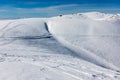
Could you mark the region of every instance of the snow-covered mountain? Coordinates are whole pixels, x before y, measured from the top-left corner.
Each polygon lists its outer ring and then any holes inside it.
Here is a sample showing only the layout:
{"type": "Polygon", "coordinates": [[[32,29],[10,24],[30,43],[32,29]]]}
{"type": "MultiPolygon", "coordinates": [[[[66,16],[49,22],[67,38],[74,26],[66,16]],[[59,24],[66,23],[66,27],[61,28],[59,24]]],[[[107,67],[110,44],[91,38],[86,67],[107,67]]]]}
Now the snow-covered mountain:
{"type": "Polygon", "coordinates": [[[119,30],[120,30],[119,25],[114,22],[114,23],[110,21],[108,22],[106,19],[102,20],[95,20],[100,16],[102,16],[104,19],[105,14],[101,13],[86,13],[82,15],[88,15],[89,18],[85,18],[83,17],[77,18],[73,16],[70,20],[68,17],[51,18],[53,19],[49,21],[48,24],[50,28],[49,28],[52,34],[63,44],[67,47],[68,47],[73,50],[79,55],[86,60],[90,61],[96,64],[101,65],[108,68],[115,68],[115,66],[120,67],[120,62],[118,61],[120,57],[119,52],[120,48],[119,41],[118,42],[120,33],[119,30]],[[89,17],[91,16],[92,18],[89,17]],[[94,14],[94,18],[93,16],[94,14]],[[113,64],[110,64],[111,63],[113,64]]]}
{"type": "Polygon", "coordinates": [[[119,80],[120,78],[120,53],[119,55],[120,49],[120,27],[119,29],[120,21],[120,14],[108,14],[97,12],[88,12],[86,13],[82,13],[67,15],[61,15],[56,17],[48,18],[30,18],[26,19],[8,20],[0,20],[0,75],[0,80],[119,80]]]}

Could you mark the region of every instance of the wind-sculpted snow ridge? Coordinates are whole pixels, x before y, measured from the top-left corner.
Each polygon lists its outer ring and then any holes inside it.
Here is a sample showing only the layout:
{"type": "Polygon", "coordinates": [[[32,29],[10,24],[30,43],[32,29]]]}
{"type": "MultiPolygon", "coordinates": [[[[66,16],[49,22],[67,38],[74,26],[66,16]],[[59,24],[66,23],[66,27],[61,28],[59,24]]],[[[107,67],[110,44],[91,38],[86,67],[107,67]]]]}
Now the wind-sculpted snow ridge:
{"type": "Polygon", "coordinates": [[[21,19],[23,20],[19,19],[21,20],[16,20],[6,21],[6,23],[3,27],[2,25],[0,29],[1,37],[25,37],[40,36],[45,36],[49,35],[46,23],[41,19],[21,19]]]}
{"type": "Polygon", "coordinates": [[[89,13],[82,13],[71,15],[64,15],[61,17],[55,17],[50,19],[48,25],[49,25],[49,29],[51,32],[56,38],[59,41],[65,46],[76,52],[82,59],[83,57],[83,59],[101,66],[112,69],[116,70],[120,70],[120,53],[119,55],[120,49],[120,29],[119,25],[120,21],[119,22],[120,17],[118,14],[116,18],[116,14],[107,14],[96,12],[91,12],[89,13]],[[117,20],[117,24],[115,21],[112,20],[117,20]]]}
{"type": "Polygon", "coordinates": [[[120,80],[120,53],[119,55],[120,49],[120,27],[119,29],[120,21],[120,15],[118,14],[108,14],[97,12],[90,12],[86,13],[81,13],[69,15],[61,15],[56,17],[50,18],[31,18],[27,19],[7,20],[0,20],[0,80],[120,80]]]}

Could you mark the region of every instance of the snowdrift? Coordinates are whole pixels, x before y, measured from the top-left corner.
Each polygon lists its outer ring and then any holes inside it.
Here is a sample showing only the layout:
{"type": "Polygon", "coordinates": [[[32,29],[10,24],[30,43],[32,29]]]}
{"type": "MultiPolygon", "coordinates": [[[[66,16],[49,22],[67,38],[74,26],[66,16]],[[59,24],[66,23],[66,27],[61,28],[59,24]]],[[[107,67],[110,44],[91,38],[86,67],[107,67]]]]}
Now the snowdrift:
{"type": "Polygon", "coordinates": [[[47,31],[47,26],[43,19],[36,19],[32,18],[34,19],[30,18],[32,19],[25,19],[11,20],[5,20],[0,22],[1,27],[0,28],[0,34],[1,36],[0,37],[4,37],[7,38],[12,37],[10,38],[15,37],[21,38],[20,37],[26,38],[37,37],[41,36],[39,37],[44,36],[49,36],[48,29],[47,31]]]}
{"type": "Polygon", "coordinates": [[[120,26],[119,28],[120,22],[120,15],[118,14],[107,14],[96,12],[91,12],[87,13],[80,13],[71,15],[67,15],[59,16],[51,18],[46,19],[36,18],[27,19],[9,20],[1,20],[0,23],[0,37],[3,38],[29,38],[48,37],[51,35],[63,45],[69,49],[73,51],[81,58],[85,60],[98,65],[104,67],[116,70],[120,70],[120,53],[119,55],[120,49],[120,26]]]}
{"type": "Polygon", "coordinates": [[[119,25],[120,21],[119,22],[120,16],[118,15],[111,14],[107,14],[96,12],[92,12],[88,13],[82,13],[74,15],[65,15],[61,17],[55,17],[49,20],[48,25],[49,25],[49,29],[51,33],[52,34],[53,34],[55,38],[65,46],[76,52],[79,56],[81,58],[88,61],[104,67],[116,70],[120,70],[120,53],[119,55],[120,49],[120,29],[119,25]],[[119,17],[116,17],[117,16],[119,17]]]}

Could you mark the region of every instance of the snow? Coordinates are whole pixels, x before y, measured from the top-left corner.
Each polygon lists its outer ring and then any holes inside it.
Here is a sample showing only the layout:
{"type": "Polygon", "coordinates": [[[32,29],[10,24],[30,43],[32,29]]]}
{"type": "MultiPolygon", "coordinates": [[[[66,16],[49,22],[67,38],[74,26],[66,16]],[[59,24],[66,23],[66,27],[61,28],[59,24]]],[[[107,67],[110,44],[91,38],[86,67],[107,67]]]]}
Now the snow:
{"type": "MultiPolygon", "coordinates": [[[[4,37],[20,37],[33,36],[48,35],[48,33],[45,28],[45,22],[41,19],[23,19],[21,20],[17,20],[9,21],[4,25],[3,25],[3,29],[1,26],[0,32],[3,38],[4,37]]],[[[1,23],[1,25],[4,24],[5,23],[1,23]]]]}
{"type": "Polygon", "coordinates": [[[118,25],[114,23],[106,22],[101,20],[101,21],[96,20],[87,18],[89,19],[79,18],[81,19],[75,18],[70,19],[67,17],[62,17],[64,18],[58,17],[60,18],[55,18],[50,20],[48,24],[49,24],[51,33],[64,45],[69,48],[73,50],[82,58],[86,60],[102,66],[113,69],[118,70],[119,70],[120,64],[120,62],[118,61],[120,57],[119,53],[120,47],[118,44],[119,40],[119,25],[118,25]],[[65,27],[60,27],[63,26],[65,27]],[[87,25],[86,23],[87,21],[87,25]],[[117,43],[116,41],[117,39],[117,43]],[[114,46],[114,50],[113,48],[114,46]]]}
{"type": "Polygon", "coordinates": [[[30,18],[26,19],[6,20],[0,20],[0,75],[0,80],[119,80],[120,78],[120,59],[120,53],[119,55],[120,49],[120,41],[119,34],[120,36],[119,27],[119,23],[120,25],[119,18],[120,14],[108,14],[97,12],[89,12],[87,13],[81,13],[70,15],[66,15],[49,18],[30,18]]]}

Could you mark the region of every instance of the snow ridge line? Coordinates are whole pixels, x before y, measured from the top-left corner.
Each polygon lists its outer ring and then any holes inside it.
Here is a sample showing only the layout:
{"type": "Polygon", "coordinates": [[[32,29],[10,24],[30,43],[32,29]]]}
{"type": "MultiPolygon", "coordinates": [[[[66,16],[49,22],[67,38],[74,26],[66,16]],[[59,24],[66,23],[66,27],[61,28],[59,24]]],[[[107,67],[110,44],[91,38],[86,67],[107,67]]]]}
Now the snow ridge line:
{"type": "MultiPolygon", "coordinates": [[[[77,57],[89,62],[97,65],[101,67],[109,69],[114,70],[118,72],[120,71],[118,67],[117,67],[111,63],[109,63],[104,59],[103,59],[89,51],[90,50],[87,50],[81,47],[78,48],[74,45],[70,45],[72,44],[63,39],[57,36],[55,35],[57,34],[51,33],[54,38],[64,46],[68,49],[74,52],[77,56],[77,57]]],[[[53,27],[48,24],[47,25],[48,30],[50,26],[51,27],[53,27]]]]}

